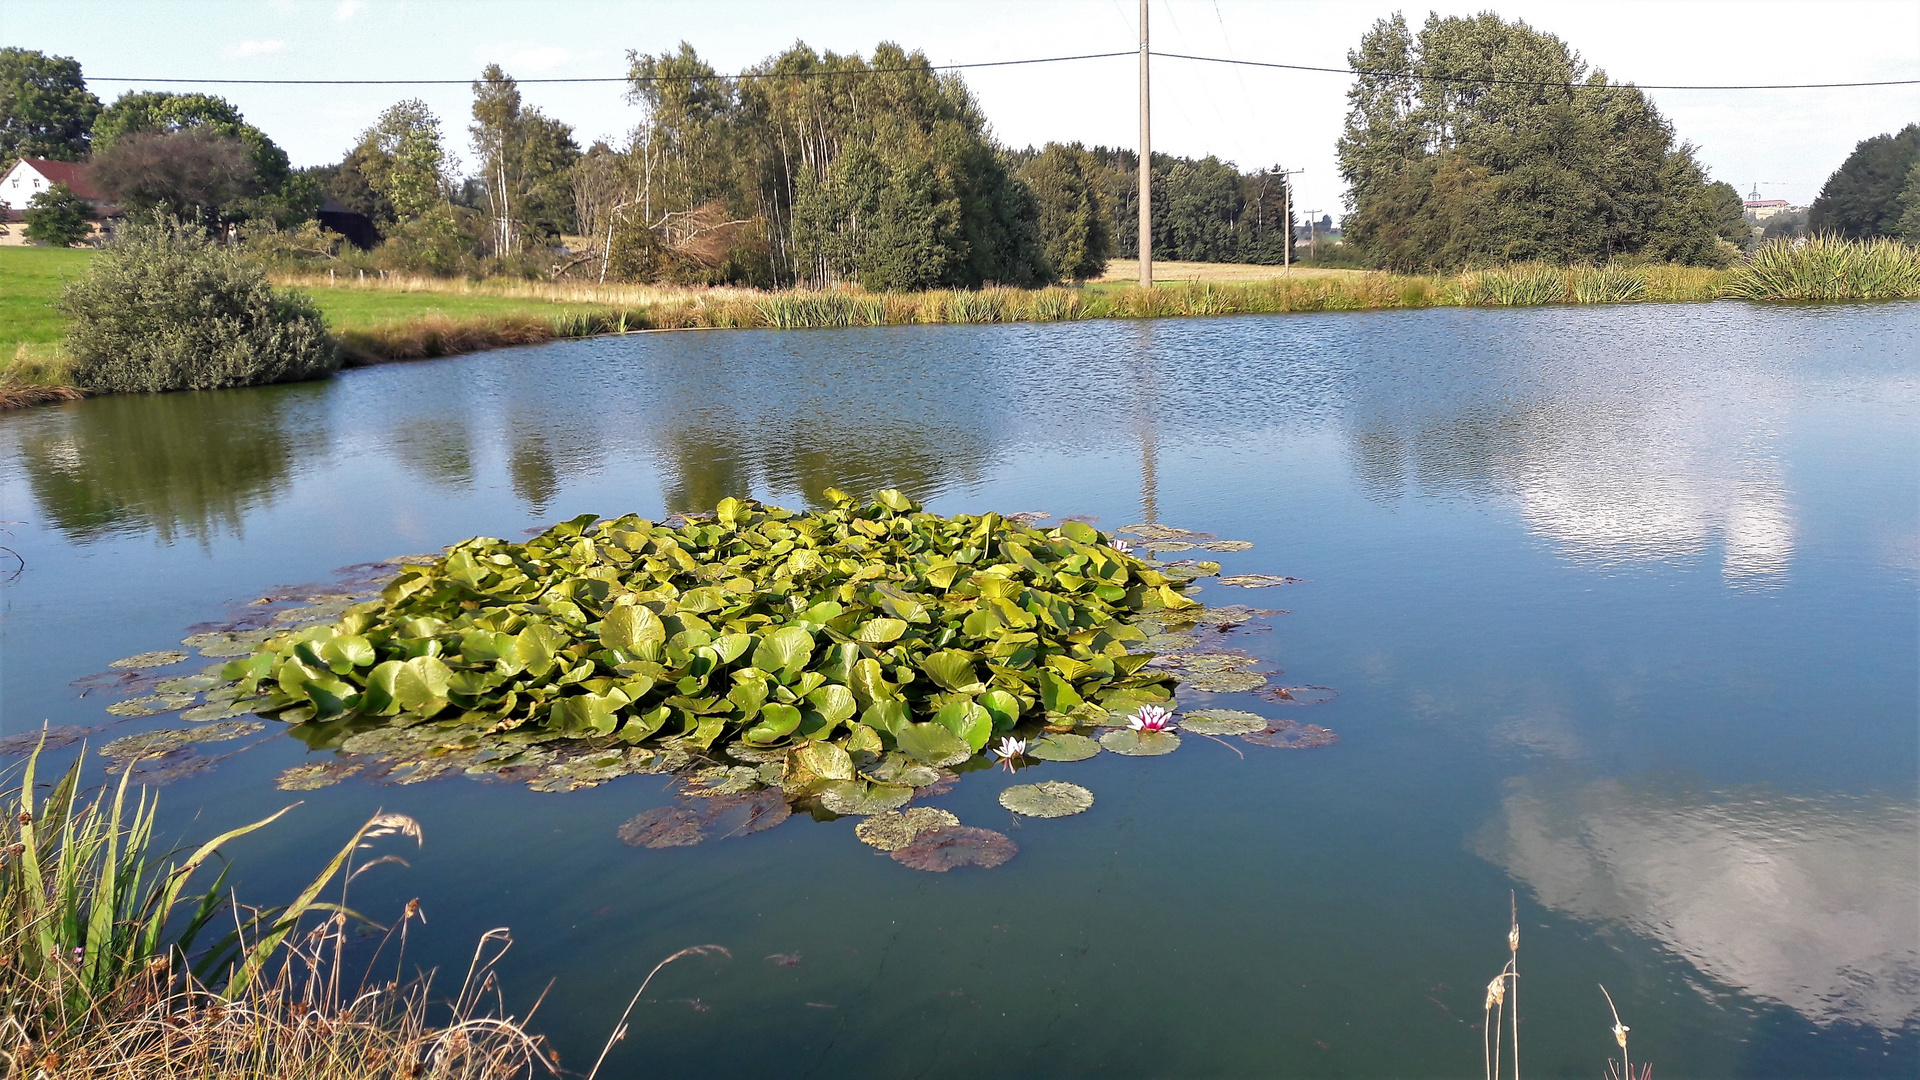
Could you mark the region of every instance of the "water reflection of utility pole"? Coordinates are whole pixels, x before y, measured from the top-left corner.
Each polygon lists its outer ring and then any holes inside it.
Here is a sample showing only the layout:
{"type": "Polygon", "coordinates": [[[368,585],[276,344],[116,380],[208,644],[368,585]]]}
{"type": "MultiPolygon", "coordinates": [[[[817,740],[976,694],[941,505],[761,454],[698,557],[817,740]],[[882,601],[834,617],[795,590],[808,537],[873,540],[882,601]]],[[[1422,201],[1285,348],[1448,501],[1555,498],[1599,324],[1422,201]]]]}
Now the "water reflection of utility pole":
{"type": "Polygon", "coordinates": [[[1156,523],[1158,516],[1157,493],[1157,457],[1158,445],[1156,421],[1157,385],[1152,356],[1152,324],[1146,320],[1135,324],[1134,364],[1139,392],[1136,401],[1136,417],[1141,453],[1141,504],[1144,523],[1156,523]]]}

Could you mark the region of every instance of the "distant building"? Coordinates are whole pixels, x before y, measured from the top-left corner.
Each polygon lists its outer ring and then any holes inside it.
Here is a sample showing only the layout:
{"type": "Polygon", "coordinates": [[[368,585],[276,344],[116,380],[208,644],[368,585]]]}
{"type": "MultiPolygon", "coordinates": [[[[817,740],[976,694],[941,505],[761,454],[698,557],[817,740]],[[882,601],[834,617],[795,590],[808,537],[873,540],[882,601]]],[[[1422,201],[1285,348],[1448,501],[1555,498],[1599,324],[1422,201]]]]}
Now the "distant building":
{"type": "Polygon", "coordinates": [[[318,222],[324,228],[340,234],[350,243],[361,250],[370,250],[379,243],[381,238],[378,229],[370,218],[329,199],[317,213],[318,222]]]}
{"type": "Polygon", "coordinates": [[[33,197],[57,184],[63,184],[82,200],[96,219],[118,216],[119,208],[109,203],[106,198],[87,178],[84,164],[43,159],[22,158],[0,180],[0,244],[19,245],[25,243],[23,213],[29,206],[33,197]]]}
{"type": "Polygon", "coordinates": [[[1795,209],[1787,200],[1747,200],[1743,205],[1746,214],[1755,221],[1764,221],[1778,214],[1788,212],[1795,209]]]}

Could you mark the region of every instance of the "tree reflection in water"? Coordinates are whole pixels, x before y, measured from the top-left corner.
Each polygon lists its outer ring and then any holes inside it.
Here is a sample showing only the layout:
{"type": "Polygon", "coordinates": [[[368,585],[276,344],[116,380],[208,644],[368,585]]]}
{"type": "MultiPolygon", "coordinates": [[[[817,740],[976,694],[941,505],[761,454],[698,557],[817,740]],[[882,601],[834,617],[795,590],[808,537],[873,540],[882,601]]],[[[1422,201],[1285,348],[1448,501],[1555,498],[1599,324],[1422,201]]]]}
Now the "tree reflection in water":
{"type": "Polygon", "coordinates": [[[249,511],[272,503],[302,462],[323,455],[330,444],[325,426],[308,399],[325,390],[319,385],[302,385],[243,391],[212,391],[106,397],[43,410],[20,436],[18,460],[42,514],[71,540],[86,541],[110,535],[149,531],[166,544],[186,536],[204,543],[220,533],[242,534],[249,511]]]}

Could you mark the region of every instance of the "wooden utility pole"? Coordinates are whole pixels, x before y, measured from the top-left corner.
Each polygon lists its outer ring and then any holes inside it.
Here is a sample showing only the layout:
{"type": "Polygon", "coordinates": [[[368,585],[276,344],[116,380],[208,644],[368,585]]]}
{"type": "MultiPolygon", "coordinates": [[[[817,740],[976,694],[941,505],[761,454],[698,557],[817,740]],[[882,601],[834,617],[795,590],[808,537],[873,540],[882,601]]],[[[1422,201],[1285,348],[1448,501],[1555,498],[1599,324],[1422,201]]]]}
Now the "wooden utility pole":
{"type": "Polygon", "coordinates": [[[1283,243],[1283,262],[1285,275],[1291,277],[1291,249],[1293,233],[1293,226],[1291,218],[1291,176],[1304,171],[1304,169],[1284,170],[1275,169],[1282,179],[1284,236],[1283,243]]]}
{"type": "Polygon", "coordinates": [[[1149,22],[1148,0],[1139,0],[1140,39],[1139,46],[1139,117],[1140,121],[1138,246],[1139,283],[1142,288],[1152,288],[1151,213],[1151,153],[1149,75],[1149,22]]]}

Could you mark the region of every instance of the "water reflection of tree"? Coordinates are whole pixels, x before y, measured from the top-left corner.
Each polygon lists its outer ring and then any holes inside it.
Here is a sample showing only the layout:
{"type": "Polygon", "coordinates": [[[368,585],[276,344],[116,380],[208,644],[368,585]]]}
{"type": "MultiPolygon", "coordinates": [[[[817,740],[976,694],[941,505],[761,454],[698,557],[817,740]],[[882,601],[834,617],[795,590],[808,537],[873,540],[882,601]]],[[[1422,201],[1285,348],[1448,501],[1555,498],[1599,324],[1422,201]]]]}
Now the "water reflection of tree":
{"type": "Polygon", "coordinates": [[[204,542],[223,531],[241,534],[247,511],[270,502],[285,487],[298,463],[323,451],[329,439],[323,426],[300,420],[300,401],[324,389],[305,386],[262,389],[103,397],[39,415],[18,441],[22,467],[41,512],[57,528],[75,541],[148,529],[168,544],[185,535],[204,542]]]}
{"type": "Polygon", "coordinates": [[[884,488],[897,488],[921,502],[936,497],[955,485],[978,481],[994,448],[980,428],[950,421],[927,425],[877,418],[871,425],[848,423],[844,417],[814,416],[781,428],[721,426],[701,422],[668,428],[655,441],[663,460],[663,498],[669,511],[708,510],[727,496],[744,497],[758,490],[774,493],[799,492],[808,505],[820,506],[829,487],[862,494],[884,488]]]}

